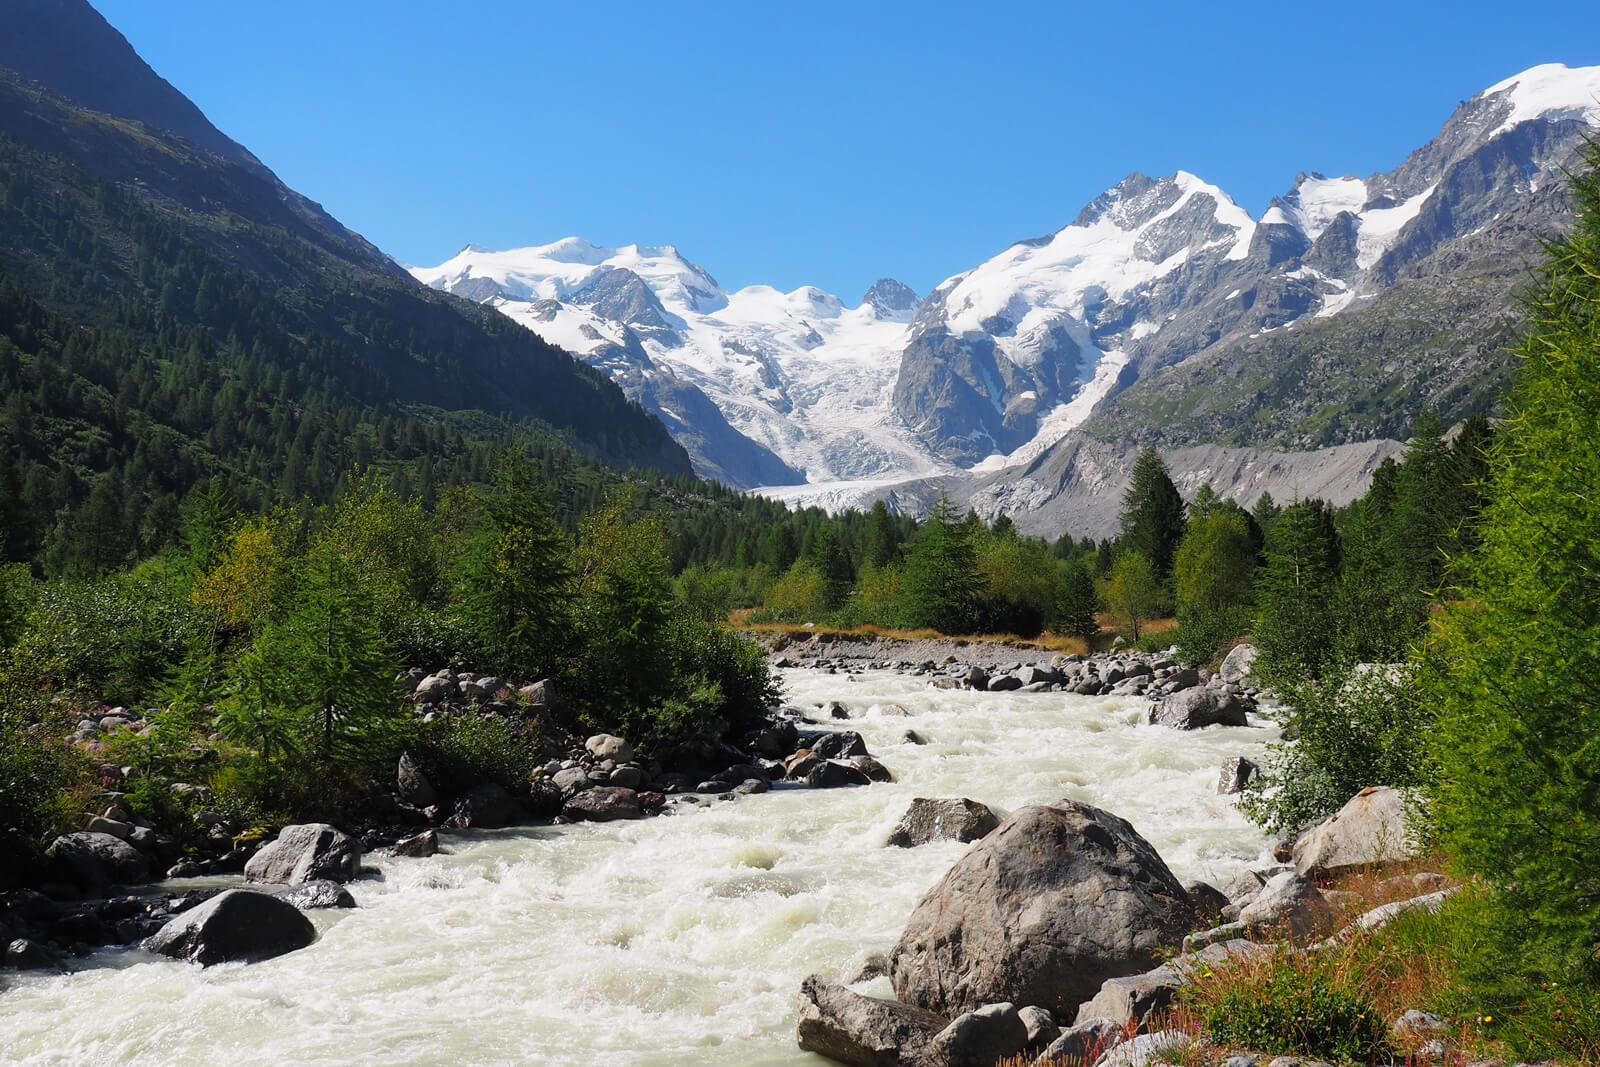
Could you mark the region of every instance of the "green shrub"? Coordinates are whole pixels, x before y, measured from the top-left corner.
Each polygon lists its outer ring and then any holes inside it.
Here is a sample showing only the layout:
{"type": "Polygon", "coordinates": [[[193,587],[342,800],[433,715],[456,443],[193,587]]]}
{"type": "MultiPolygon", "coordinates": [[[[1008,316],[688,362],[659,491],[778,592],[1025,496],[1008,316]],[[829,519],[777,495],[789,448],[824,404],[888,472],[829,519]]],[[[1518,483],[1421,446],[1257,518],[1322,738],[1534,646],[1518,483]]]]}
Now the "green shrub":
{"type": "Polygon", "coordinates": [[[495,783],[514,790],[527,784],[531,771],[555,754],[544,725],[535,721],[515,722],[504,717],[484,718],[474,714],[438,717],[432,722],[420,724],[411,745],[411,754],[434,785],[448,794],[482,783],[495,783]]]}
{"type": "Polygon", "coordinates": [[[52,837],[64,829],[75,793],[88,788],[89,763],[82,753],[65,740],[72,727],[73,713],[68,706],[48,700],[48,694],[26,684],[18,685],[0,672],[0,873],[0,885],[32,863],[52,837]]]}
{"type": "Polygon", "coordinates": [[[1260,964],[1249,962],[1226,965],[1202,974],[1186,994],[1197,1010],[1207,1036],[1214,1042],[1262,1053],[1326,1057],[1344,1062],[1370,1064],[1386,1057],[1390,1050],[1386,1020],[1369,998],[1349,977],[1320,955],[1282,951],[1260,964]]]}
{"type": "Polygon", "coordinates": [[[1239,801],[1245,812],[1272,832],[1296,830],[1335,812],[1361,790],[1374,785],[1413,787],[1426,781],[1425,743],[1431,717],[1413,687],[1414,667],[1401,664],[1328,666],[1321,680],[1266,678],[1289,709],[1284,741],[1270,745],[1263,775],[1250,785],[1239,801]]]}

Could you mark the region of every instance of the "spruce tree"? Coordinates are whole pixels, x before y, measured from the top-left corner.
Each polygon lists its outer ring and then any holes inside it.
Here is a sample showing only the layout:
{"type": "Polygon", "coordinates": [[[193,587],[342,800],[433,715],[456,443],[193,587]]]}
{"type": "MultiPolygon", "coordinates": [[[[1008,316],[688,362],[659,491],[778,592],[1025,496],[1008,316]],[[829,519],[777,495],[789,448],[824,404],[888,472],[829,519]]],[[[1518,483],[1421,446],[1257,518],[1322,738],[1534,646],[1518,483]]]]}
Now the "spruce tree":
{"type": "Polygon", "coordinates": [[[961,633],[970,630],[973,609],[979,589],[975,549],[970,539],[966,523],[947,497],[943,493],[908,546],[902,582],[899,610],[900,625],[910,628],[932,628],[944,633],[961,633]]]}
{"type": "Polygon", "coordinates": [[[1315,498],[1295,502],[1278,516],[1268,532],[1265,551],[1267,561],[1258,578],[1257,590],[1260,615],[1256,635],[1265,671],[1279,675],[1320,677],[1323,666],[1331,660],[1335,630],[1331,598],[1339,572],[1340,547],[1331,509],[1324,501],[1315,498]]]}
{"type": "Polygon", "coordinates": [[[1138,455],[1123,497],[1120,541],[1123,549],[1140,553],[1149,561],[1159,582],[1170,577],[1177,547],[1185,528],[1185,505],[1170,477],[1165,463],[1156,449],[1147,448],[1138,455]]]}

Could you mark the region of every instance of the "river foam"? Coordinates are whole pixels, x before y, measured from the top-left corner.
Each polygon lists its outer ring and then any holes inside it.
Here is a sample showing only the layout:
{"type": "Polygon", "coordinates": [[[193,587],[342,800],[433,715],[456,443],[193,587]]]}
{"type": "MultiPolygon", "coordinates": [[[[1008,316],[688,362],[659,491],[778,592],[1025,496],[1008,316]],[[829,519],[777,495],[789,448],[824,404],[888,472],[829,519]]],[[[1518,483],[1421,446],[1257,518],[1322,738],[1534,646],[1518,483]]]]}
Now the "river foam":
{"type": "Polygon", "coordinates": [[[1004,811],[1069,796],[1127,817],[1183,880],[1201,877],[1220,885],[1241,869],[1270,862],[1268,840],[1215,792],[1219,765],[1227,756],[1257,754],[1274,729],[1216,727],[1188,734],[1143,724],[1145,700],[933,690],[921,679],[882,671],[852,676],[784,671],[789,702],[803,707],[839,699],[864,716],[846,723],[896,775],[897,782],[823,792],[786,788],[642,821],[440,835],[448,853],[427,859],[366,857],[379,873],[350,884],[360,909],[310,913],[321,935],[312,947],[261,963],[201,969],[130,950],[104,950],[76,974],[16,977],[0,996],[0,1059],[35,1064],[500,1063],[680,1065],[820,1064],[795,1046],[796,992],[807,973],[845,978],[871,953],[888,951],[918,899],[966,847],[949,842],[902,850],[883,844],[914,796],[969,796],[1004,811]],[[909,728],[928,740],[924,746],[902,740],[909,728]]]}

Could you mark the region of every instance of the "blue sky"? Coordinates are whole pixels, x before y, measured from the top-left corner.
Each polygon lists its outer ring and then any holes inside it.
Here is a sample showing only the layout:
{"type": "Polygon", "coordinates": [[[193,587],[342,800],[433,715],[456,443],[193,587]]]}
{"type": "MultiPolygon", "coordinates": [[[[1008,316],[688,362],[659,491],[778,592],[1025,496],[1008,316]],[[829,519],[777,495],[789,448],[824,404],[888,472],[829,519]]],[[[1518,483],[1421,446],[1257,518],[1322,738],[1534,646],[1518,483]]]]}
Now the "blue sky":
{"type": "Polygon", "coordinates": [[[218,3],[214,0],[94,0],[153,67],[288,182],[400,260],[431,267],[472,241],[502,249],[578,235],[601,244],[673,244],[728,286],[815,284],[854,301],[877,276],[894,275],[922,293],[1017,241],[1065,226],[1087,201],[1134,169],[1155,176],[1185,168],[1222,187],[1255,215],[1302,170],[1362,174],[1389,169],[1434,134],[1461,99],[1541,62],[1600,64],[1600,3],[1589,1],[1323,4],[814,2],[804,4],[441,2],[343,0],[218,3]]]}

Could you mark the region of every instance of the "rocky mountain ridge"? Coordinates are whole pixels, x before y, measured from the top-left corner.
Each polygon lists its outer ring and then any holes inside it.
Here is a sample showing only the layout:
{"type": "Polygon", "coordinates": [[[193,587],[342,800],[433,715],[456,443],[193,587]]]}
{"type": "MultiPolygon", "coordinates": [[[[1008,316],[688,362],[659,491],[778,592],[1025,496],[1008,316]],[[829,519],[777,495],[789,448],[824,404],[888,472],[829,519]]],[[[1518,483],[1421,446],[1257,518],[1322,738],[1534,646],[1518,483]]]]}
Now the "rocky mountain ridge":
{"type": "Polygon", "coordinates": [[[600,249],[578,239],[497,254],[472,245],[440,267],[412,271],[424,283],[491,304],[608,372],[685,443],[698,468],[743,487],[791,485],[774,495],[837,506],[920,494],[894,485],[931,479],[977,501],[990,500],[1054,449],[1075,452],[1089,438],[1114,467],[1145,443],[1173,449],[1213,444],[1289,455],[1363,441],[1404,439],[1418,409],[1433,406],[1449,421],[1489,407],[1507,375],[1504,345],[1516,329],[1515,292],[1539,253],[1538,235],[1560,229],[1566,209],[1561,173],[1582,138],[1600,125],[1600,69],[1550,64],[1511,77],[1462,103],[1436,136],[1392,170],[1362,178],[1304,173],[1256,219],[1218,188],[1185,171],[1158,179],[1134,173],[1095,199],[1061,231],[1015,244],[918,300],[900,283],[879,282],[856,307],[810,286],[786,294],[758,285],[731,293],[674,249],[600,249]]]}

